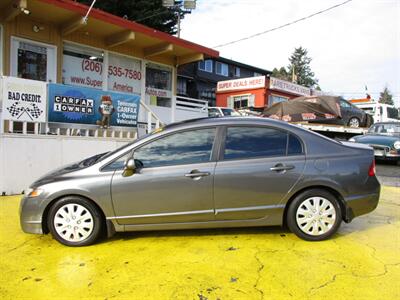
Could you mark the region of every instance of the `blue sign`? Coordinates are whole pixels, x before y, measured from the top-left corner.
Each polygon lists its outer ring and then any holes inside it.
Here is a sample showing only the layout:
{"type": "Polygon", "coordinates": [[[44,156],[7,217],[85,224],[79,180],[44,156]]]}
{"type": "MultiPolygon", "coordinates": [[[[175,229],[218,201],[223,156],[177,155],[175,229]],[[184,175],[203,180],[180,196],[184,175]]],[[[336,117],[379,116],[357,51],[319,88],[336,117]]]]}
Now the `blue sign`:
{"type": "Polygon", "coordinates": [[[83,124],[98,125],[106,128],[110,126],[136,127],[140,104],[140,96],[135,94],[126,94],[109,91],[105,91],[82,87],[57,84],[48,84],[48,122],[70,123],[83,124]]]}

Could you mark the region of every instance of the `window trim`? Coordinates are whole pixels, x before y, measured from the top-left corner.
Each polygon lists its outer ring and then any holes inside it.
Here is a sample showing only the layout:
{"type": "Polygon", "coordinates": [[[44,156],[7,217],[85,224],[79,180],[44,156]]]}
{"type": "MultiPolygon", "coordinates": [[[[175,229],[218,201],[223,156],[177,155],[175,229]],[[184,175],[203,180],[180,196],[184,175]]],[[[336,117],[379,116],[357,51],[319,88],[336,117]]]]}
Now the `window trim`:
{"type": "Polygon", "coordinates": [[[218,162],[223,162],[247,160],[264,159],[282,157],[286,157],[305,156],[305,145],[303,140],[296,134],[291,131],[271,126],[262,125],[240,124],[235,125],[224,125],[223,135],[221,136],[222,140],[220,149],[218,157],[218,162]],[[226,144],[227,131],[229,127],[245,127],[260,128],[264,128],[273,129],[278,131],[285,132],[287,136],[286,139],[286,151],[284,156],[280,155],[272,156],[260,156],[256,157],[238,158],[225,159],[224,156],[226,144]],[[290,135],[291,135],[298,139],[302,148],[302,152],[299,154],[288,154],[289,139],[290,135]]]}

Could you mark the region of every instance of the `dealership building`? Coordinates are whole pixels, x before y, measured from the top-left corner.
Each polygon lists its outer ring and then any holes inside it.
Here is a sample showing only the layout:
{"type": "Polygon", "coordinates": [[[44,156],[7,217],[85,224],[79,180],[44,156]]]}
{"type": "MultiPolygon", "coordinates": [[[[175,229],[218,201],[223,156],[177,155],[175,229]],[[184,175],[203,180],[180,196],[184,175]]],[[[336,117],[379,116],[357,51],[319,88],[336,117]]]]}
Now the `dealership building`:
{"type": "Polygon", "coordinates": [[[183,97],[177,99],[177,66],[219,56],[219,52],[213,50],[136,23],[69,0],[4,0],[0,5],[0,193],[19,193],[34,179],[51,169],[93,154],[110,150],[161,124],[207,115],[202,108],[207,107],[207,102],[183,97]],[[20,173],[27,174],[21,179],[20,173]]]}

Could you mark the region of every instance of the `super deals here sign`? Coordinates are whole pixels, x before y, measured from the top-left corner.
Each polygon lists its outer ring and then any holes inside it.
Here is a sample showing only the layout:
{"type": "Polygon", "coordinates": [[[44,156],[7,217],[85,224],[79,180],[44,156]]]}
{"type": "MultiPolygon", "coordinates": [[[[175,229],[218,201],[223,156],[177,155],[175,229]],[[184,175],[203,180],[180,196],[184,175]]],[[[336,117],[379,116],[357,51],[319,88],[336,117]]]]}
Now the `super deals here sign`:
{"type": "Polygon", "coordinates": [[[2,104],[3,117],[5,120],[33,122],[46,122],[47,92],[47,86],[45,82],[23,79],[12,77],[3,77],[3,106],[2,104]]]}
{"type": "Polygon", "coordinates": [[[257,77],[253,77],[238,79],[233,80],[221,81],[217,83],[217,92],[223,92],[235,90],[243,90],[261,88],[265,87],[265,76],[259,76],[257,77]]]}

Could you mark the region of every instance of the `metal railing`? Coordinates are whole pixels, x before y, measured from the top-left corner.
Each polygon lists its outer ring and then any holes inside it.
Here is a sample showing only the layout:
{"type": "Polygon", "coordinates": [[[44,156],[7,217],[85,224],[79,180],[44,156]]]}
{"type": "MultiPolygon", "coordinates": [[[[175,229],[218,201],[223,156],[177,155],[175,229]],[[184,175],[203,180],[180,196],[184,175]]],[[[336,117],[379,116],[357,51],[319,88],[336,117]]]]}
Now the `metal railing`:
{"type": "Polygon", "coordinates": [[[178,109],[192,111],[196,112],[203,111],[207,111],[208,106],[208,102],[205,100],[203,100],[192,98],[180,96],[176,96],[176,108],[178,109]]]}

